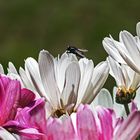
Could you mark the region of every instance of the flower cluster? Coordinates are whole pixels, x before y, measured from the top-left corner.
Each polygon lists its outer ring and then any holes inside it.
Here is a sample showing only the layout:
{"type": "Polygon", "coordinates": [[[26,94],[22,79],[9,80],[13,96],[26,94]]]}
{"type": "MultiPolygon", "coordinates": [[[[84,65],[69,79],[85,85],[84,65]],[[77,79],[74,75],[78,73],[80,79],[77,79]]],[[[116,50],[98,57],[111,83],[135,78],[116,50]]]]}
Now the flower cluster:
{"type": "Polygon", "coordinates": [[[24,68],[16,69],[13,63],[9,62],[8,69],[8,73],[5,73],[2,65],[0,65],[0,139],[5,140],[136,140],[140,140],[140,93],[139,89],[140,83],[140,65],[139,61],[140,57],[140,23],[137,24],[137,35],[135,36],[126,31],[120,32],[119,41],[114,40],[111,36],[103,39],[103,46],[109,56],[102,62],[95,66],[92,60],[90,60],[82,54],[76,55],[74,46],[72,52],[69,46],[69,50],[55,58],[47,50],[42,50],[39,54],[38,61],[30,57],[25,60],[24,68]],[[116,85],[113,90],[113,96],[108,90],[103,87],[107,79],[109,74],[115,79],[116,85]]]}

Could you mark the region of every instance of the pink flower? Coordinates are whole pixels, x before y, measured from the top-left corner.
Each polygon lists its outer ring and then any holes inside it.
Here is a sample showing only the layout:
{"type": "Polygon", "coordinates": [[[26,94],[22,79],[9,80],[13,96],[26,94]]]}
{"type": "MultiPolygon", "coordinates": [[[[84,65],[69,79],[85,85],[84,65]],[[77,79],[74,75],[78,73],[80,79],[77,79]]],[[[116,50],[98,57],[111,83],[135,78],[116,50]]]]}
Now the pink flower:
{"type": "Polygon", "coordinates": [[[2,126],[8,121],[14,119],[15,115],[16,115],[17,109],[19,106],[23,107],[27,105],[30,101],[34,100],[35,96],[32,92],[26,89],[21,89],[21,85],[20,85],[19,81],[15,80],[13,80],[5,76],[0,75],[0,126],[2,126]]]}
{"type": "Polygon", "coordinates": [[[19,135],[22,140],[31,139],[37,139],[44,140],[44,136],[46,133],[46,123],[45,112],[44,105],[45,103],[43,99],[39,99],[37,100],[31,103],[31,104],[26,107],[22,108],[19,108],[17,113],[15,117],[15,120],[12,120],[8,122],[5,124],[5,128],[9,128],[12,129],[13,132],[19,135]]]}
{"type": "Polygon", "coordinates": [[[139,124],[140,124],[140,112],[135,110],[136,111],[131,112],[129,116],[124,120],[123,120],[120,118],[116,118],[114,113],[112,110],[104,108],[98,107],[97,106],[96,111],[92,112],[88,105],[85,106],[81,105],[78,110],[76,119],[77,121],[76,125],[77,131],[79,138],[79,140],[135,140],[140,133],[140,125],[136,125],[139,124]]]}
{"type": "Polygon", "coordinates": [[[140,125],[136,125],[140,123],[140,112],[135,110],[124,120],[121,118],[116,118],[115,113],[111,110],[106,108],[98,107],[92,111],[88,105],[80,105],[77,112],[72,114],[71,117],[65,117],[65,116],[61,119],[54,119],[52,118],[47,121],[47,123],[46,140],[59,140],[57,139],[66,140],[116,140],[135,140],[138,136],[140,133],[140,125]]]}
{"type": "Polygon", "coordinates": [[[52,117],[47,120],[45,118],[44,102],[41,98],[33,103],[30,107],[26,107],[23,109],[19,110],[17,115],[16,116],[14,121],[10,121],[8,125],[14,128],[19,136],[21,140],[27,140],[31,139],[36,140],[59,140],[57,139],[64,140],[119,140],[135,140],[138,136],[140,133],[140,125],[136,125],[140,123],[140,112],[135,109],[137,108],[133,109],[133,110],[127,118],[123,120],[122,118],[116,118],[114,111],[110,109],[104,108],[99,106],[95,109],[91,110],[91,109],[89,105],[80,105],[76,113],[74,113],[70,116],[65,115],[60,118],[52,118],[52,117]]]}

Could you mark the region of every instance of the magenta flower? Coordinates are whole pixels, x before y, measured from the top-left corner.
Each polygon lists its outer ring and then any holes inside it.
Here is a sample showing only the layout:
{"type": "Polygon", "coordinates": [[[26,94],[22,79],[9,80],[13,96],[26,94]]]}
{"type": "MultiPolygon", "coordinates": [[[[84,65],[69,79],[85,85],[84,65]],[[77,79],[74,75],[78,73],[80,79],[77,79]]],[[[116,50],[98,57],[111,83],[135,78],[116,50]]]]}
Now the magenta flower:
{"type": "Polygon", "coordinates": [[[81,105],[78,110],[77,115],[77,127],[76,125],[78,136],[79,136],[79,140],[121,140],[135,140],[138,136],[140,133],[140,125],[136,125],[140,123],[140,112],[135,110],[136,111],[131,112],[129,116],[124,120],[120,118],[116,118],[114,113],[112,110],[104,108],[98,107],[97,106],[96,111],[92,112],[88,105],[84,106],[81,105]]]}
{"type": "Polygon", "coordinates": [[[114,111],[109,109],[100,107],[98,106],[96,109],[92,110],[90,109],[89,105],[80,105],[77,111],[77,113],[73,113],[70,117],[64,116],[61,119],[51,118],[47,121],[46,140],[58,140],[58,138],[62,140],[135,140],[138,136],[140,133],[140,125],[136,125],[140,123],[140,112],[135,109],[133,110],[135,111],[131,112],[129,116],[124,120],[121,118],[116,118],[114,111]]]}
{"type": "Polygon", "coordinates": [[[18,107],[24,107],[30,103],[30,102],[34,100],[35,96],[30,90],[26,89],[21,89],[21,86],[19,81],[10,79],[6,76],[4,76],[0,75],[0,126],[5,126],[5,124],[9,121],[14,119],[17,112],[18,107]]]}
{"type": "Polygon", "coordinates": [[[116,118],[114,111],[110,109],[104,108],[98,106],[96,109],[92,110],[91,109],[89,105],[80,105],[76,113],[74,113],[70,116],[68,116],[64,115],[63,117],[59,118],[49,118],[46,122],[45,116],[44,105],[44,101],[41,99],[34,102],[34,103],[31,107],[27,107],[23,109],[20,110],[17,115],[15,121],[11,121],[8,125],[16,128],[20,139],[25,140],[31,139],[40,140],[59,140],[57,139],[64,140],[119,140],[135,140],[140,134],[140,125],[136,125],[140,123],[140,112],[135,109],[130,114],[127,118],[123,120],[122,118],[116,118]]]}
{"type": "Polygon", "coordinates": [[[44,107],[45,103],[43,99],[39,99],[37,100],[31,103],[31,104],[26,107],[22,108],[18,108],[18,110],[14,120],[9,121],[5,124],[5,128],[10,129],[8,128],[12,129],[13,133],[15,133],[21,137],[19,138],[23,140],[30,139],[34,139],[45,140],[46,128],[46,124],[45,111],[44,107]]]}

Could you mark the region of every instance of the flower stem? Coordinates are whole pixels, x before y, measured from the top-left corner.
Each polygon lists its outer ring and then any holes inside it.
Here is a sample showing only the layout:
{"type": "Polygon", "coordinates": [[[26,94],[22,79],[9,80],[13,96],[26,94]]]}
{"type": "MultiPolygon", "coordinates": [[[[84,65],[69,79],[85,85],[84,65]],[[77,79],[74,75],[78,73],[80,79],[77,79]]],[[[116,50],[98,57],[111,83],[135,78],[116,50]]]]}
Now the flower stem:
{"type": "Polygon", "coordinates": [[[124,104],[124,106],[127,116],[129,115],[130,111],[128,105],[129,104],[124,104]]]}

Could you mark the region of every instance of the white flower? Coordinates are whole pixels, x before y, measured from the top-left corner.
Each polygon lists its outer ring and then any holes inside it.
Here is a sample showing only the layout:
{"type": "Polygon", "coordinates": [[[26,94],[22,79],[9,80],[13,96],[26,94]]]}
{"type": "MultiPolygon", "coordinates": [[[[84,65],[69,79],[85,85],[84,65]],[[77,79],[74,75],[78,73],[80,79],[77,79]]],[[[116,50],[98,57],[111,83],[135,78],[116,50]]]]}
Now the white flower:
{"type": "MultiPolygon", "coordinates": [[[[46,100],[50,109],[50,114],[52,114],[58,116],[62,115],[63,113],[67,113],[69,114],[73,112],[71,111],[76,111],[77,108],[80,103],[86,104],[90,104],[98,93],[104,84],[108,76],[109,71],[108,62],[106,61],[99,63],[94,69],[94,65],[92,61],[85,58],[78,60],[74,54],[69,54],[65,53],[60,57],[55,58],[48,52],[44,50],[40,52],[38,62],[34,59],[30,57],[25,60],[25,70],[21,67],[19,71],[20,75],[20,80],[21,80],[24,87],[28,88],[34,92],[35,92],[38,97],[45,97],[46,100]]],[[[10,66],[9,69],[9,75],[13,74],[10,66]]]]}
{"type": "Polygon", "coordinates": [[[118,116],[126,116],[125,110],[124,108],[124,104],[129,104],[129,109],[131,106],[131,102],[134,98],[134,101],[137,105],[138,109],[140,109],[140,90],[136,90],[139,88],[140,82],[140,75],[134,71],[128,66],[125,64],[120,64],[116,61],[110,57],[107,58],[107,59],[109,63],[108,63],[110,67],[110,72],[111,76],[115,79],[117,87],[114,87],[113,92],[113,101],[111,95],[108,90],[104,89],[102,89],[98,95],[96,97],[93,103],[91,104],[96,105],[101,105],[106,107],[113,108],[118,116]]]}
{"type": "Polygon", "coordinates": [[[134,36],[128,32],[126,31],[121,31],[119,35],[119,41],[115,41],[111,36],[110,38],[106,37],[103,41],[103,45],[108,54],[116,60],[121,63],[126,63],[134,70],[139,73],[140,73],[140,61],[139,63],[140,57],[140,23],[137,23],[136,29],[137,33],[138,36],[134,36]]]}
{"type": "Polygon", "coordinates": [[[139,87],[140,83],[140,75],[130,68],[128,65],[124,64],[120,64],[116,61],[110,57],[107,58],[109,59],[107,59],[109,63],[110,68],[110,72],[111,76],[113,76],[116,82],[118,89],[116,96],[116,102],[118,103],[125,104],[129,104],[127,103],[131,102],[131,100],[135,98],[136,92],[136,91],[139,87]]]}

